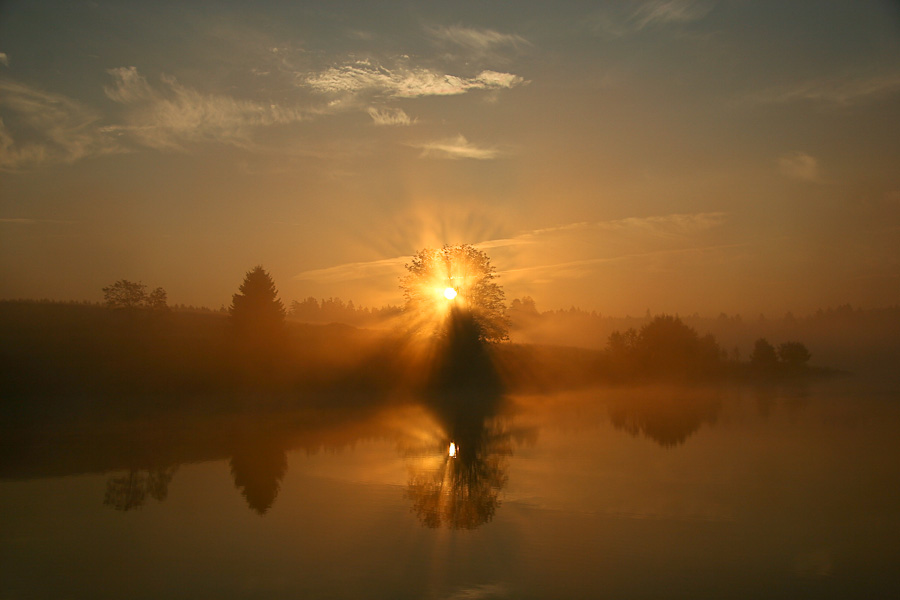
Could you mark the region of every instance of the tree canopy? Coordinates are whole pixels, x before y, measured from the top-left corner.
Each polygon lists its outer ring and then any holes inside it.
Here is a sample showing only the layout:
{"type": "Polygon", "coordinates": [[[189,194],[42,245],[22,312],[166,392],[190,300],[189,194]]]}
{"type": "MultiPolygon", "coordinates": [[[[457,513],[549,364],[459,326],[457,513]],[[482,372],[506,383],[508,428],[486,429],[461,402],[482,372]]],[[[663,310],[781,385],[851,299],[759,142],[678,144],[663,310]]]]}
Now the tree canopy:
{"type": "Polygon", "coordinates": [[[754,343],[753,351],[750,356],[750,363],[754,368],[761,369],[772,369],[776,367],[778,362],[778,358],[775,347],[764,338],[759,338],[754,343]]]}
{"type": "Polygon", "coordinates": [[[656,317],[637,331],[630,329],[622,333],[615,331],[610,335],[606,350],[620,372],[652,377],[692,378],[715,373],[721,366],[721,349],[712,335],[699,336],[694,329],[684,324],[680,318],[663,314],[656,317]]]}
{"type": "Polygon", "coordinates": [[[238,335],[248,339],[265,340],[273,340],[281,335],[284,329],[285,309],[279,298],[274,282],[268,272],[261,266],[256,266],[246,274],[237,294],[233,295],[232,304],[229,309],[230,318],[238,335]]]}
{"type": "Polygon", "coordinates": [[[805,345],[799,342],[786,342],[779,345],[777,353],[780,360],[786,365],[791,368],[804,368],[811,358],[811,354],[805,345]]]}
{"type": "Polygon", "coordinates": [[[167,295],[163,287],[158,287],[151,292],[146,291],[147,286],[139,282],[134,282],[122,279],[109,286],[102,288],[105,303],[109,308],[131,310],[144,308],[158,311],[167,310],[167,295]]]}
{"type": "Polygon", "coordinates": [[[426,248],[418,252],[406,266],[409,273],[400,280],[405,300],[404,310],[416,318],[420,326],[440,332],[446,331],[447,320],[454,310],[464,311],[472,316],[478,328],[479,339],[486,341],[497,341],[509,338],[504,292],[496,280],[495,268],[491,264],[487,254],[469,244],[446,245],[439,249],[426,248]]]}

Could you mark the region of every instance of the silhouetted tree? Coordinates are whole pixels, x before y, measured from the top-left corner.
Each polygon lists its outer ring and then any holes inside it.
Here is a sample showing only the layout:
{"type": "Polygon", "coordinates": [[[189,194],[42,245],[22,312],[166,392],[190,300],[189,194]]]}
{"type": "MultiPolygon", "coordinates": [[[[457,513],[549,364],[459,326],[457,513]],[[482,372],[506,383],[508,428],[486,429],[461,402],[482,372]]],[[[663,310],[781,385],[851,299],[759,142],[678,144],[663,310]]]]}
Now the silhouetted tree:
{"type": "Polygon", "coordinates": [[[165,290],[161,287],[157,287],[145,297],[145,305],[150,309],[154,311],[164,311],[168,310],[167,301],[167,295],[165,290]]]}
{"type": "Polygon", "coordinates": [[[495,268],[491,265],[488,255],[468,244],[462,244],[433,249],[427,248],[418,252],[406,267],[409,273],[400,280],[405,300],[405,311],[419,319],[420,326],[427,324],[440,332],[445,332],[446,318],[454,307],[470,313],[478,327],[478,337],[484,341],[497,341],[508,339],[508,324],[503,290],[496,281],[495,268]],[[452,288],[458,296],[448,300],[444,295],[447,288],[452,288]]]}
{"type": "Polygon", "coordinates": [[[634,328],[630,328],[623,333],[615,331],[610,334],[607,344],[607,349],[612,353],[618,355],[628,355],[636,350],[638,343],[638,333],[634,328]]]}
{"type": "Polygon", "coordinates": [[[249,344],[255,348],[280,341],[284,333],[285,311],[272,278],[260,265],[247,272],[238,294],[234,294],[232,304],[229,310],[231,320],[236,333],[243,342],[249,344]]]}
{"type": "Polygon", "coordinates": [[[778,359],[775,348],[764,338],[760,338],[755,341],[753,350],[750,356],[750,364],[755,368],[761,370],[772,370],[777,367],[778,359]]]}
{"type": "Polygon", "coordinates": [[[146,294],[146,286],[138,282],[137,283],[126,280],[119,280],[110,286],[102,288],[104,295],[104,299],[108,307],[116,309],[135,309],[141,307],[144,302],[146,294]]]}
{"type": "Polygon", "coordinates": [[[700,337],[694,329],[684,324],[678,317],[659,315],[646,324],[637,333],[632,327],[623,334],[617,331],[608,336],[607,351],[612,366],[625,376],[629,374],[645,377],[688,378],[714,374],[722,365],[722,351],[713,335],[700,337]]]}
{"type": "Polygon", "coordinates": [[[777,352],[778,358],[784,365],[790,369],[798,370],[806,367],[811,355],[805,345],[799,342],[786,342],[779,345],[777,352]]]}
{"type": "Polygon", "coordinates": [[[508,315],[510,324],[513,329],[520,329],[526,327],[541,316],[537,309],[535,301],[528,295],[520,299],[513,299],[508,310],[508,315]]]}
{"type": "Polygon", "coordinates": [[[167,310],[167,294],[161,286],[149,293],[146,290],[146,285],[125,280],[119,280],[112,285],[102,288],[106,304],[109,308],[131,310],[144,308],[159,311],[167,310]]]}
{"type": "Polygon", "coordinates": [[[306,321],[317,321],[320,317],[320,309],[319,302],[313,297],[309,297],[302,301],[292,300],[290,311],[291,316],[296,319],[306,321]]]}

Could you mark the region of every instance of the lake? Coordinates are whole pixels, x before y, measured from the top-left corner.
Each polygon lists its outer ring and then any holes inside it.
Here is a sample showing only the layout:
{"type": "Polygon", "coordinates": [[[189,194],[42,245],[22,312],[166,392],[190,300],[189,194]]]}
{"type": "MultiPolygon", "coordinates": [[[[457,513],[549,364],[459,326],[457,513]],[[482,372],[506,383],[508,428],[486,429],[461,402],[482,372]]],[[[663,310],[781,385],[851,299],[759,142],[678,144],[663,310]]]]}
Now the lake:
{"type": "Polygon", "coordinates": [[[343,409],[282,407],[256,412],[250,406],[217,414],[170,411],[138,418],[27,419],[4,429],[0,487],[0,598],[378,598],[477,599],[498,598],[805,598],[896,597],[900,590],[900,396],[894,384],[871,385],[850,377],[825,381],[703,387],[612,387],[502,398],[481,394],[450,394],[428,399],[406,398],[343,409]]]}

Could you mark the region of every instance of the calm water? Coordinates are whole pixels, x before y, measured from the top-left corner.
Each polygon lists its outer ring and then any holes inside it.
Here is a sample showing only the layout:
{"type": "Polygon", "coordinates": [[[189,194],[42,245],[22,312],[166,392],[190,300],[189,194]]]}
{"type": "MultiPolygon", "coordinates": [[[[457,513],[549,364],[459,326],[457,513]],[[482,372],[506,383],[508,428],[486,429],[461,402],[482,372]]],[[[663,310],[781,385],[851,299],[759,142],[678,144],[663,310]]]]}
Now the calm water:
{"type": "Polygon", "coordinates": [[[284,411],[242,416],[165,415],[139,422],[82,420],[5,434],[0,488],[0,597],[5,598],[737,598],[898,597],[900,582],[900,395],[849,379],[799,386],[705,389],[608,389],[502,399],[446,398],[357,411],[284,411]]]}

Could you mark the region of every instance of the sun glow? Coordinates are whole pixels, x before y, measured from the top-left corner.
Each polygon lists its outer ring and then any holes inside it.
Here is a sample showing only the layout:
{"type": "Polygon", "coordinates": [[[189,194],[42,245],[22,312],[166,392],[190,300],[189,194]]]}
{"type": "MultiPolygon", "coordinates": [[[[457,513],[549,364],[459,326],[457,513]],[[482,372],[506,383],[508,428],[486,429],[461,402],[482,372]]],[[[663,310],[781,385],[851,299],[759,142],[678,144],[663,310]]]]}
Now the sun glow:
{"type": "Polygon", "coordinates": [[[449,446],[449,457],[454,458],[456,457],[457,452],[457,448],[454,442],[451,442],[449,446]]]}
{"type": "Polygon", "coordinates": [[[504,339],[504,309],[502,289],[494,281],[494,270],[486,254],[467,244],[453,246],[445,246],[439,249],[423,249],[414,256],[411,263],[405,266],[409,273],[400,280],[406,301],[404,311],[411,329],[427,337],[445,334],[454,314],[464,314],[476,321],[485,339],[504,339]]]}

